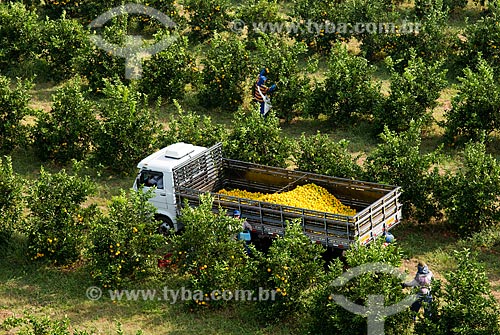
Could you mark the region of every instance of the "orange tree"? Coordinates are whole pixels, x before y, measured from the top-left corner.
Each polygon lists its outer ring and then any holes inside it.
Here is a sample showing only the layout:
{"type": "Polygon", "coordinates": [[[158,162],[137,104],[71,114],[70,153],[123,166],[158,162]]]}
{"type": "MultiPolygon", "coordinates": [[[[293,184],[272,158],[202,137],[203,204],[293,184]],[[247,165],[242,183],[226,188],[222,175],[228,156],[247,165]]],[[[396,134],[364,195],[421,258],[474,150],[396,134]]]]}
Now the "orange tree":
{"type": "MultiPolygon", "coordinates": [[[[73,59],[72,64],[75,72],[85,78],[88,82],[90,87],[94,93],[99,93],[104,89],[106,80],[118,80],[125,81],[125,59],[114,55],[98,47],[94,42],[87,38],[85,42],[73,59]]],[[[125,42],[127,31],[128,20],[124,15],[110,21],[103,29],[101,33],[103,39],[112,44],[123,46],[125,42]]]]}
{"type": "Polygon", "coordinates": [[[374,112],[374,122],[377,130],[382,130],[386,125],[390,130],[401,131],[408,130],[412,120],[418,121],[425,125],[429,125],[432,121],[432,111],[437,105],[437,100],[440,95],[440,91],[447,85],[446,76],[446,71],[443,67],[443,62],[440,61],[428,64],[422,57],[416,55],[416,50],[410,50],[411,56],[408,61],[407,65],[402,73],[398,73],[395,69],[395,65],[390,57],[386,60],[392,72],[391,76],[390,93],[374,112]]]}
{"type": "MultiPolygon", "coordinates": [[[[373,263],[382,263],[388,266],[398,268],[401,264],[402,252],[396,242],[386,246],[383,239],[379,238],[368,246],[360,245],[352,245],[350,249],[345,252],[345,265],[337,260],[331,265],[328,273],[311,293],[312,298],[307,306],[307,328],[309,333],[320,334],[362,334],[366,332],[367,322],[365,317],[351,313],[336,303],[332,298],[331,294],[342,295],[352,302],[359,305],[365,305],[371,295],[382,295],[384,299],[384,306],[391,306],[406,297],[401,288],[401,278],[385,273],[380,273],[376,271],[364,273],[350,280],[342,286],[333,286],[333,282],[342,274],[342,265],[348,269],[355,268],[362,265],[369,265],[373,263]]],[[[386,334],[405,334],[412,321],[410,311],[406,310],[386,318],[384,325],[386,334]]]]}
{"type": "MultiPolygon", "coordinates": [[[[237,294],[236,290],[243,289],[249,289],[248,284],[256,273],[256,266],[245,250],[244,242],[237,239],[236,235],[242,231],[242,222],[227,215],[226,211],[220,208],[216,214],[212,212],[213,199],[209,194],[201,196],[199,206],[195,208],[185,205],[178,220],[184,224],[182,235],[170,235],[169,241],[174,263],[185,281],[185,287],[191,291],[192,299],[187,301],[187,305],[202,307],[220,307],[228,303],[231,297],[237,294]]],[[[249,246],[255,256],[258,252],[253,247],[249,246]]]]}
{"type": "Polygon", "coordinates": [[[486,60],[480,58],[474,69],[469,67],[463,70],[464,76],[458,78],[460,82],[458,87],[459,91],[457,95],[452,98],[452,108],[446,111],[445,115],[446,119],[442,124],[445,128],[445,137],[448,142],[467,140],[479,140],[484,132],[487,135],[499,128],[500,114],[500,91],[493,67],[489,65],[486,60]]]}
{"type": "Polygon", "coordinates": [[[258,305],[259,318],[271,322],[277,322],[298,312],[304,311],[304,305],[310,289],[320,282],[324,274],[323,263],[321,255],[324,250],[322,245],[314,243],[303,233],[303,229],[299,221],[288,222],[283,236],[274,239],[265,258],[260,262],[259,283],[262,287],[272,292],[271,299],[263,299],[258,305]]]}
{"type": "Polygon", "coordinates": [[[27,136],[27,128],[23,122],[23,118],[32,112],[28,105],[31,98],[29,91],[32,86],[30,81],[17,80],[15,84],[7,77],[0,75],[0,152],[9,153],[18,145],[26,144],[27,136]]]}
{"type": "Polygon", "coordinates": [[[233,129],[226,140],[223,144],[224,151],[228,158],[240,160],[254,163],[280,167],[287,167],[287,161],[293,153],[294,147],[294,142],[290,139],[283,135],[279,126],[279,119],[275,117],[272,110],[264,119],[257,110],[247,114],[241,111],[235,114],[233,121],[233,129]]]}
{"type": "Polygon", "coordinates": [[[494,68],[497,74],[499,70],[498,63],[500,56],[500,50],[499,46],[500,40],[500,27],[499,20],[500,12],[498,9],[494,9],[493,11],[479,20],[472,24],[468,24],[465,29],[464,35],[464,39],[460,41],[460,50],[459,65],[465,66],[474,67],[481,63],[481,59],[485,59],[488,64],[494,68]]]}
{"type": "Polygon", "coordinates": [[[162,250],[167,246],[163,235],[155,233],[159,223],[154,219],[155,207],[147,201],[151,196],[151,192],[143,193],[140,189],[137,193],[133,191],[127,194],[123,190],[120,195],[113,198],[109,204],[107,215],[99,217],[91,227],[86,255],[88,259],[88,268],[95,283],[111,289],[122,287],[128,282],[142,279],[157,273],[157,261],[162,254],[162,250]]]}
{"type": "Polygon", "coordinates": [[[435,281],[432,287],[433,294],[432,315],[424,318],[419,317],[414,329],[416,334],[425,335],[436,335],[455,334],[459,335],[480,334],[487,334],[496,335],[500,334],[499,317],[500,306],[492,294],[491,285],[487,276],[484,264],[478,261],[478,254],[468,249],[453,250],[452,258],[456,265],[454,269],[444,274],[447,283],[441,285],[440,281],[435,281]]]}
{"type": "Polygon", "coordinates": [[[71,0],[65,1],[49,0],[41,3],[37,2],[36,7],[40,12],[41,15],[46,16],[52,19],[58,19],[64,15],[68,17],[81,19],[84,23],[88,23],[104,12],[114,7],[122,4],[123,0],[113,0],[104,2],[96,1],[85,1],[71,0]]]}
{"type": "MultiPolygon", "coordinates": [[[[267,23],[270,23],[274,28],[274,24],[284,23],[284,19],[280,15],[280,5],[277,0],[249,0],[251,1],[246,1],[236,8],[236,17],[244,23],[247,28],[247,36],[250,46],[252,46],[255,40],[260,36],[262,32],[266,34],[271,33],[270,31],[262,31],[267,23]]],[[[237,28],[243,28],[242,26],[237,28]]]]}
{"type": "Polygon", "coordinates": [[[484,229],[492,226],[500,220],[500,209],[498,205],[498,195],[500,191],[500,165],[494,157],[486,152],[486,147],[483,141],[475,143],[472,142],[467,144],[462,153],[462,158],[456,174],[448,173],[442,178],[442,186],[439,190],[439,198],[443,206],[449,225],[458,233],[467,235],[484,229]]]}
{"type": "Polygon", "coordinates": [[[28,10],[25,5],[18,2],[10,2],[6,4],[0,3],[0,66],[3,74],[9,73],[15,76],[27,77],[36,73],[40,63],[38,56],[40,52],[40,42],[42,38],[41,27],[38,16],[35,11],[28,10]]]}
{"type": "MultiPolygon", "coordinates": [[[[288,121],[292,120],[294,117],[302,114],[307,103],[311,90],[310,80],[307,75],[312,72],[316,67],[316,63],[307,59],[305,67],[299,63],[305,57],[308,49],[305,43],[297,42],[291,43],[291,40],[276,34],[261,34],[257,40],[253,41],[256,47],[255,58],[253,60],[256,77],[259,70],[266,67],[269,70],[267,87],[274,83],[278,86],[276,93],[272,95],[272,105],[276,115],[288,121]]],[[[253,77],[252,85],[256,85],[253,77]]]]}
{"type": "Polygon", "coordinates": [[[41,22],[41,38],[39,47],[41,51],[39,56],[44,68],[44,72],[39,74],[39,77],[45,78],[50,81],[59,81],[70,78],[75,72],[73,66],[73,59],[81,52],[82,48],[86,47],[87,37],[85,29],[80,22],[73,19],[68,19],[63,17],[55,20],[46,19],[41,22]]]}
{"type": "Polygon", "coordinates": [[[335,3],[331,1],[302,0],[298,0],[293,3],[291,18],[291,23],[296,25],[297,29],[291,30],[290,33],[296,40],[301,41],[307,44],[311,50],[315,50],[321,52],[330,50],[332,42],[346,37],[347,35],[335,34],[335,32],[329,33],[322,29],[319,25],[329,22],[336,22],[343,21],[341,18],[342,3],[335,3]],[[318,24],[316,27],[313,23],[318,24]]]}
{"type": "Polygon", "coordinates": [[[455,52],[453,41],[453,36],[446,33],[447,14],[441,11],[434,11],[424,19],[425,20],[403,24],[403,22],[395,26],[386,33],[370,34],[364,34],[362,37],[361,51],[368,60],[373,61],[382,59],[389,55],[396,60],[403,60],[396,64],[395,68],[398,72],[402,72],[411,58],[412,48],[416,51],[417,56],[421,57],[428,62],[433,62],[445,59],[455,52]]]}
{"type": "Polygon", "coordinates": [[[298,141],[299,150],[293,154],[293,158],[298,170],[339,177],[348,178],[360,178],[362,174],[362,170],[360,166],[356,164],[356,159],[353,159],[348,149],[349,141],[345,140],[341,140],[338,142],[333,141],[327,134],[322,134],[318,131],[316,135],[312,136],[307,136],[303,133],[298,141]]]}
{"type": "Polygon", "coordinates": [[[161,148],[177,142],[184,142],[201,146],[209,147],[219,142],[224,141],[227,136],[226,131],[222,125],[214,123],[210,117],[206,115],[200,115],[194,112],[188,111],[184,111],[178,102],[174,100],[174,104],[177,108],[177,114],[172,114],[168,122],[168,129],[163,132],[159,140],[161,148]]]}
{"type": "Polygon", "coordinates": [[[425,222],[434,216],[440,217],[440,205],[438,194],[441,178],[437,170],[432,167],[439,162],[440,158],[441,147],[432,152],[424,154],[420,153],[421,137],[421,128],[416,122],[411,122],[409,130],[398,134],[386,128],[380,136],[382,141],[368,156],[364,165],[366,179],[378,182],[382,182],[403,187],[401,197],[404,207],[405,217],[413,214],[418,219],[425,222]]]}
{"type": "Polygon", "coordinates": [[[228,13],[230,9],[231,5],[229,0],[186,0],[184,3],[189,19],[189,23],[191,28],[190,35],[196,40],[203,40],[212,37],[217,32],[225,31],[229,20],[228,13]]]}
{"type": "Polygon", "coordinates": [[[52,97],[52,107],[50,113],[39,112],[37,120],[33,130],[34,143],[33,146],[39,157],[44,160],[52,159],[62,163],[66,163],[72,159],[82,160],[87,157],[92,148],[93,140],[93,132],[88,130],[96,129],[97,123],[95,112],[95,105],[88,97],[85,87],[82,82],[81,78],[77,77],[65,83],[52,97]]]}
{"type": "Polygon", "coordinates": [[[308,103],[308,114],[318,117],[321,114],[326,115],[332,122],[339,123],[354,122],[357,118],[364,118],[371,115],[373,111],[377,109],[382,100],[382,96],[380,92],[380,84],[374,82],[372,78],[375,69],[368,62],[365,58],[350,54],[346,47],[338,42],[332,51],[328,60],[328,69],[324,82],[316,84],[314,90],[308,103]]]}
{"type": "Polygon", "coordinates": [[[104,92],[105,97],[98,106],[99,123],[94,136],[95,149],[93,153],[95,162],[118,172],[124,173],[132,171],[138,162],[148,154],[155,151],[158,137],[160,133],[160,126],[157,120],[157,111],[150,107],[146,96],[138,91],[134,85],[128,86],[121,83],[111,83],[107,82],[104,92]]]}
{"type": "Polygon", "coordinates": [[[206,107],[219,107],[226,110],[236,110],[243,100],[245,92],[245,82],[249,75],[249,53],[245,48],[245,44],[234,35],[223,36],[216,33],[214,37],[208,41],[208,49],[206,53],[206,58],[202,59],[203,69],[203,87],[199,93],[199,97],[200,104],[206,107]]]}
{"type": "MultiPolygon", "coordinates": [[[[159,97],[169,102],[175,99],[182,99],[186,92],[185,87],[189,84],[197,85],[200,78],[196,61],[192,54],[188,49],[188,42],[186,37],[179,37],[164,50],[154,55],[151,59],[144,63],[142,76],[140,80],[140,91],[155,99],[159,97]]],[[[174,38],[164,33],[159,33],[154,37],[158,40],[165,38],[174,38]]]]}
{"type": "Polygon", "coordinates": [[[33,259],[48,260],[58,265],[71,263],[79,259],[82,252],[87,231],[96,214],[96,205],[84,206],[83,204],[95,190],[95,186],[88,177],[82,178],[76,175],[69,175],[63,170],[55,174],[51,174],[42,168],[38,179],[31,183],[27,200],[30,215],[25,228],[28,238],[28,255],[33,259]]]}
{"type": "Polygon", "coordinates": [[[0,158],[0,247],[2,247],[8,242],[11,235],[16,229],[18,229],[21,222],[23,206],[22,187],[22,183],[23,179],[13,171],[11,158],[5,155],[4,159],[0,158]]]}

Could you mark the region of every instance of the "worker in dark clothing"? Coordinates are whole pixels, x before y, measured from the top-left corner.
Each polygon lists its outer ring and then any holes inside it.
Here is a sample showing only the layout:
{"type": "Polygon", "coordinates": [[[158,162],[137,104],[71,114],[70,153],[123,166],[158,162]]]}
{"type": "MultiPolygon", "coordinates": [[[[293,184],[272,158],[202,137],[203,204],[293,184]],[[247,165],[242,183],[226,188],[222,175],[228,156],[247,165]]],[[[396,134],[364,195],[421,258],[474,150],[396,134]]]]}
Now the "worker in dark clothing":
{"type": "Polygon", "coordinates": [[[271,87],[267,87],[265,84],[268,78],[265,76],[268,74],[268,70],[265,68],[260,71],[254,87],[254,97],[253,95],[255,101],[259,102],[260,106],[260,112],[262,116],[265,116],[271,108],[270,98],[269,95],[273,93],[277,88],[277,87],[274,83],[271,87]]]}

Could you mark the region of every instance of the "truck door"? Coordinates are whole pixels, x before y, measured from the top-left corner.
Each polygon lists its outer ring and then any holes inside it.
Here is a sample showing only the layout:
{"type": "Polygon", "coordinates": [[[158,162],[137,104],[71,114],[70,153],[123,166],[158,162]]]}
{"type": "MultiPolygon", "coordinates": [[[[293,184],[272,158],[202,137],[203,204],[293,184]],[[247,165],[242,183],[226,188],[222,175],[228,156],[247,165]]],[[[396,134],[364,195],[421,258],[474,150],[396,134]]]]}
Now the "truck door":
{"type": "Polygon", "coordinates": [[[155,171],[149,170],[142,170],[138,177],[138,187],[143,187],[145,192],[146,191],[154,188],[153,195],[149,201],[158,209],[167,210],[167,194],[165,188],[165,182],[163,173],[155,171]]]}

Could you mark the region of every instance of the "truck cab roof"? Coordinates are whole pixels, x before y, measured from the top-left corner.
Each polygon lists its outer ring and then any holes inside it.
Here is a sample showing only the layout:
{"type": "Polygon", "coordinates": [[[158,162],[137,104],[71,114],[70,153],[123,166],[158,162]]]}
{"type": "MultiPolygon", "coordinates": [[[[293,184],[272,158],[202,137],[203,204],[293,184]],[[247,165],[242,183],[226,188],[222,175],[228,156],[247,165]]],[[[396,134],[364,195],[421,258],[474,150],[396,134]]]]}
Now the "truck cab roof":
{"type": "Polygon", "coordinates": [[[150,155],[139,162],[137,166],[140,170],[144,169],[171,172],[173,168],[174,168],[205,150],[205,147],[197,146],[190,144],[181,142],[172,144],[150,155]]]}

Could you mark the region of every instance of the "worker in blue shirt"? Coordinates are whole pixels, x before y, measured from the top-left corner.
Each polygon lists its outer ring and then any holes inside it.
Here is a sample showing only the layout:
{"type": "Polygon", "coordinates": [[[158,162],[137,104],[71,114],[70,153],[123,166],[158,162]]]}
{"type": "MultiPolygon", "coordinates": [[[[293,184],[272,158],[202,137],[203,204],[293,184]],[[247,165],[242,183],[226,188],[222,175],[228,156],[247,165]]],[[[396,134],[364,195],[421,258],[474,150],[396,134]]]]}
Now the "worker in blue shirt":
{"type": "Polygon", "coordinates": [[[265,86],[265,82],[269,79],[265,76],[268,74],[268,70],[269,69],[265,68],[260,71],[254,87],[254,100],[260,103],[260,112],[262,116],[266,115],[272,106],[271,107],[270,99],[269,95],[273,93],[278,87],[274,84],[270,87],[265,86]]]}

